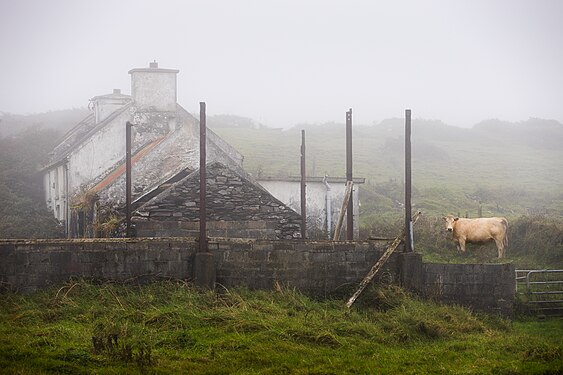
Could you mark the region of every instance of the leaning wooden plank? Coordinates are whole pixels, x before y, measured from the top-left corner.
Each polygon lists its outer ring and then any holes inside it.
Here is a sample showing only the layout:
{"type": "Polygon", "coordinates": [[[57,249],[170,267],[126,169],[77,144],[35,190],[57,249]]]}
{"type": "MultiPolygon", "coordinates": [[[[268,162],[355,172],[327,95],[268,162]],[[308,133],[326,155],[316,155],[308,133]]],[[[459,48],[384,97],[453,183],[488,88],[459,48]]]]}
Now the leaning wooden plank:
{"type": "MultiPolygon", "coordinates": [[[[404,238],[405,234],[404,229],[402,234],[396,238],[390,246],[389,246],[381,257],[371,269],[368,273],[366,277],[361,282],[358,289],[345,305],[350,308],[355,301],[365,288],[371,281],[376,274],[382,267],[399,245],[404,238]]],[[[413,225],[417,221],[421,214],[421,212],[418,212],[413,219],[413,225]]]]}
{"type": "Polygon", "coordinates": [[[353,182],[351,181],[347,181],[344,197],[340,213],[335,230],[333,237],[333,241],[338,241],[340,237],[340,234],[343,222],[344,216],[346,212],[348,205],[349,200],[352,192],[353,182]]]}

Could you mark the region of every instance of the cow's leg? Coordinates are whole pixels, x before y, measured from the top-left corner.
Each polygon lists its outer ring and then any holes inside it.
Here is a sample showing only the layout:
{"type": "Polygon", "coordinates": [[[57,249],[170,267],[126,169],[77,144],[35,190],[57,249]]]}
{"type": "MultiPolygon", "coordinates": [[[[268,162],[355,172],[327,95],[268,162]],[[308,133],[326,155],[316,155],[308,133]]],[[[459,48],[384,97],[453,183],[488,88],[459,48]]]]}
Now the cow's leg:
{"type": "Polygon", "coordinates": [[[497,245],[498,254],[498,258],[503,258],[505,254],[505,252],[503,240],[499,240],[495,239],[496,247],[497,245]]]}
{"type": "Polygon", "coordinates": [[[465,248],[466,243],[466,239],[462,237],[461,236],[458,240],[458,250],[460,250],[463,254],[466,250],[466,246],[465,248]]]}

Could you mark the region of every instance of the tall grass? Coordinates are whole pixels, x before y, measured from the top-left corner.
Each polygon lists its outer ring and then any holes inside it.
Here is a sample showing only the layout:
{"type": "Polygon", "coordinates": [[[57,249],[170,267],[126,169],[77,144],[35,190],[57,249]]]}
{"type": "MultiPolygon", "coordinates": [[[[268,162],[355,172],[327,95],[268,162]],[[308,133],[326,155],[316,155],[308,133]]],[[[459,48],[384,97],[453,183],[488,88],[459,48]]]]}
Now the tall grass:
{"type": "Polygon", "coordinates": [[[161,282],[143,286],[103,284],[98,286],[80,279],[64,286],[26,296],[3,292],[0,307],[0,372],[25,374],[46,373],[209,373],[270,373],[430,373],[555,372],[563,369],[560,338],[563,328],[559,321],[514,323],[495,316],[479,315],[460,307],[445,306],[418,300],[396,286],[374,287],[366,290],[352,310],[345,309],[343,300],[314,300],[288,288],[280,287],[275,291],[221,290],[217,293],[203,293],[182,282],[161,282]]]}

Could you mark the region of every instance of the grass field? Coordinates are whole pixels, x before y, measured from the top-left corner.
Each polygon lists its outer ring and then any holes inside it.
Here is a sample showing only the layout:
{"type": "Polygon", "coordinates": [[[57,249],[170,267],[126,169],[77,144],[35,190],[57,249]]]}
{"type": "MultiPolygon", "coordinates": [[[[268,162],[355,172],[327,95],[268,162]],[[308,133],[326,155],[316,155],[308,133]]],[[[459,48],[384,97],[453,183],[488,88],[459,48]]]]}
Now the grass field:
{"type": "Polygon", "coordinates": [[[69,373],[100,374],[144,373],[237,374],[315,374],[372,373],[409,374],[444,373],[461,374],[553,374],[563,372],[563,320],[557,319],[544,321],[522,320],[509,321],[495,316],[475,314],[461,307],[451,307],[420,301],[394,286],[368,289],[351,310],[345,309],[343,300],[313,300],[297,292],[281,287],[276,291],[221,290],[217,293],[198,293],[182,282],[160,282],[143,286],[96,285],[80,280],[71,284],[26,296],[3,293],[0,305],[0,372],[13,374],[69,373]]]}

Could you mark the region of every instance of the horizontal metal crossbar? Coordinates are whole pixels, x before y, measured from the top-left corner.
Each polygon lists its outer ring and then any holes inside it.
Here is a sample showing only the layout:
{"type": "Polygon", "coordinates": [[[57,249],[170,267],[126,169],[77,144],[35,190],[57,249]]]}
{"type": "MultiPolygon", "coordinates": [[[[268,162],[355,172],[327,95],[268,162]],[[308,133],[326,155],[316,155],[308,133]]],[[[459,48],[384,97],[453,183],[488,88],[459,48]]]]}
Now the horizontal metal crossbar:
{"type": "Polygon", "coordinates": [[[528,284],[563,284],[563,280],[554,280],[552,281],[529,281],[528,284]]]}
{"type": "Polygon", "coordinates": [[[540,300],[538,301],[527,301],[527,303],[534,304],[543,304],[558,303],[562,303],[563,301],[563,300],[540,300]]]}
{"type": "Polygon", "coordinates": [[[563,294],[563,291],[545,291],[541,292],[529,292],[529,294],[538,295],[544,295],[548,294],[552,295],[559,294],[563,294]]]}
{"type": "Polygon", "coordinates": [[[525,284],[526,290],[519,292],[528,295],[530,300],[524,302],[531,310],[538,314],[559,315],[563,314],[563,299],[560,298],[563,294],[563,290],[548,290],[557,284],[559,289],[563,282],[563,270],[516,270],[515,274],[516,288],[525,284]],[[549,299],[554,297],[558,299],[549,299]]]}

